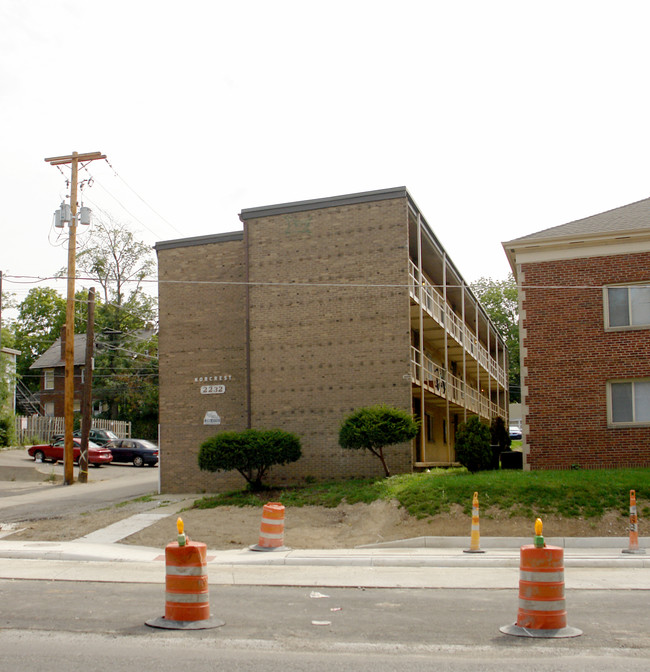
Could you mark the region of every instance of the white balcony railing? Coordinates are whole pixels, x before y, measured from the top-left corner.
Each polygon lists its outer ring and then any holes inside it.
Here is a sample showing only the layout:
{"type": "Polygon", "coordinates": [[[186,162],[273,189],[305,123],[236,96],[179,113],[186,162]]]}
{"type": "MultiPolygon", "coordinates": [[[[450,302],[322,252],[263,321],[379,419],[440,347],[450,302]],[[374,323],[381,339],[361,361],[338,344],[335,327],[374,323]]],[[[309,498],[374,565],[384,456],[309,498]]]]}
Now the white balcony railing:
{"type": "MultiPolygon", "coordinates": [[[[469,355],[478,361],[481,366],[487,371],[505,388],[507,381],[507,372],[489,353],[477,337],[453,310],[450,305],[446,305],[443,297],[423,276],[422,281],[422,306],[429,316],[451,336],[459,344],[464,347],[469,355]]],[[[420,302],[418,272],[417,266],[409,259],[409,289],[411,297],[419,304],[420,302]]]]}
{"type": "Polygon", "coordinates": [[[461,379],[447,371],[413,346],[411,346],[411,377],[413,383],[436,395],[483,417],[492,418],[497,416],[506,417],[506,409],[493,402],[478,390],[465,383],[461,379]]]}

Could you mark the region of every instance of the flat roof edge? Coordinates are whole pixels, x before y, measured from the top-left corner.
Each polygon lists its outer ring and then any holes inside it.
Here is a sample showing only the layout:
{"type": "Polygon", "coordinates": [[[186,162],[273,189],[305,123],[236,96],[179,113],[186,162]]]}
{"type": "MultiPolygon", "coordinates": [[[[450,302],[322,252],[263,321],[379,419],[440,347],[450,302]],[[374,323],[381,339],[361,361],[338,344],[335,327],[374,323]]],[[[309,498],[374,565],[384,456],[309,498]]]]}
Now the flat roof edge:
{"type": "Polygon", "coordinates": [[[243,231],[235,231],[226,233],[205,235],[188,238],[163,241],[158,241],[153,248],[157,251],[185,247],[189,247],[215,243],[219,243],[243,240],[243,231]]]}
{"type": "Polygon", "coordinates": [[[343,206],[376,201],[408,197],[408,192],[405,186],[402,187],[355,193],[331,197],[305,200],[273,205],[242,209],[239,216],[241,221],[269,216],[333,207],[343,206]]]}

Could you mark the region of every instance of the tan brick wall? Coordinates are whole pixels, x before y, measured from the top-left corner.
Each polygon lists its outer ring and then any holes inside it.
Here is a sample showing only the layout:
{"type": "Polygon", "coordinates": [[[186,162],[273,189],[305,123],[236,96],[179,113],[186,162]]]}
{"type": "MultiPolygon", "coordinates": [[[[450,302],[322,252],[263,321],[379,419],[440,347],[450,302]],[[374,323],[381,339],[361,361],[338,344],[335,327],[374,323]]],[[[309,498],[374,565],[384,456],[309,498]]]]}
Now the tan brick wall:
{"type": "MultiPolygon", "coordinates": [[[[376,475],[382,473],[379,461],[368,453],[343,450],[338,445],[338,430],[345,415],[362,406],[383,403],[411,410],[411,391],[409,372],[409,321],[407,223],[406,199],[392,200],[248,220],[250,246],[252,421],[256,428],[282,428],[301,436],[304,457],[294,465],[273,469],[273,476],[286,480],[376,475]]],[[[411,445],[389,448],[389,466],[394,473],[412,471],[411,445]]]]}
{"type": "Polygon", "coordinates": [[[526,288],[522,303],[523,386],[527,431],[528,466],[533,469],[562,469],[577,465],[583,468],[601,468],[619,466],[648,466],[650,462],[650,427],[608,428],[606,381],[618,378],[650,377],[650,329],[642,329],[606,333],[604,325],[603,286],[608,284],[644,282],[650,280],[650,254],[631,254],[582,259],[522,264],[526,288]]]}
{"type": "Polygon", "coordinates": [[[218,475],[199,471],[197,460],[199,447],[202,441],[220,430],[238,430],[246,428],[245,395],[245,374],[244,285],[222,283],[244,283],[243,245],[240,240],[188,247],[159,250],[160,358],[161,487],[165,492],[186,492],[213,491],[218,480],[224,488],[240,488],[242,480],[238,474],[218,475]],[[204,426],[203,421],[207,411],[216,411],[221,419],[221,426],[204,426]],[[206,395],[200,393],[201,385],[225,385],[226,393],[206,395]],[[230,376],[229,380],[218,380],[219,376],[230,376]]]}
{"type": "MultiPolygon", "coordinates": [[[[382,475],[381,463],[369,453],[343,450],[338,446],[338,429],[345,415],[360,407],[380,402],[411,410],[407,202],[402,198],[248,220],[250,283],[251,401],[252,426],[261,429],[279,428],[297,433],[302,442],[303,456],[296,464],[272,468],[267,482],[286,483],[306,479],[382,475]]],[[[200,442],[218,431],[246,428],[245,287],[234,283],[245,282],[245,248],[241,240],[159,250],[160,302],[160,378],[161,476],[163,492],[217,491],[241,487],[244,480],[237,474],[205,474],[198,469],[197,458],[200,442]],[[201,395],[197,376],[230,375],[224,395],[201,395]],[[205,411],[216,410],[223,421],[219,427],[203,427],[205,411]]],[[[412,471],[412,444],[387,449],[389,467],[395,473],[412,471]]]]}

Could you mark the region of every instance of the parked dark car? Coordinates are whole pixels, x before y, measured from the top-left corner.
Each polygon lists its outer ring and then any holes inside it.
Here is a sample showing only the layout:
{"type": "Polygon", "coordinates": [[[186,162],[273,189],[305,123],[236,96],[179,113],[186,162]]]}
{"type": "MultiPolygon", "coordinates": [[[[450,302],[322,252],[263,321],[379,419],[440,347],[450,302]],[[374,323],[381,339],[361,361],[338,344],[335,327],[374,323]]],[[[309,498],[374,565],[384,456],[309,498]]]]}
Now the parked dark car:
{"type": "MultiPolygon", "coordinates": [[[[89,440],[97,445],[101,446],[105,445],[109,442],[120,438],[110,430],[102,429],[93,429],[90,430],[89,436],[89,440]]],[[[81,430],[80,429],[73,431],[73,437],[81,438],[81,430]]],[[[53,436],[53,441],[61,440],[65,437],[61,434],[53,436]]]]}
{"type": "MultiPolygon", "coordinates": [[[[36,461],[40,460],[44,462],[48,460],[55,462],[60,461],[64,459],[64,447],[65,441],[62,439],[49,444],[43,444],[31,446],[27,452],[36,461]]],[[[94,466],[98,467],[104,464],[110,463],[113,459],[111,451],[90,441],[88,447],[88,462],[94,466]]],[[[73,438],[74,444],[73,459],[74,463],[78,463],[80,455],[80,448],[81,440],[78,438],[73,438]]]]}
{"type": "Polygon", "coordinates": [[[141,467],[145,465],[154,466],[158,463],[159,449],[155,444],[147,440],[137,439],[115,439],[104,446],[113,453],[113,463],[133,463],[134,466],[141,467]]]}

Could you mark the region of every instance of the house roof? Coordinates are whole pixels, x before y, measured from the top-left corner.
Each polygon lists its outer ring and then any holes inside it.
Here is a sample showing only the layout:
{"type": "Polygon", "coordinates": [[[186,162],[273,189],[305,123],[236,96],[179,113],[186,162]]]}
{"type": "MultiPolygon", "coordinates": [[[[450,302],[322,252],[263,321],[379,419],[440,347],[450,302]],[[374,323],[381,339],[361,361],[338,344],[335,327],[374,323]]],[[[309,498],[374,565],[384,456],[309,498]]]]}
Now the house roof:
{"type": "MultiPolygon", "coordinates": [[[[30,369],[55,368],[65,365],[64,357],[61,356],[61,340],[59,337],[30,367],[30,369]]],[[[75,334],[74,339],[74,365],[83,365],[85,361],[86,334],[75,334]]]]}
{"type": "Polygon", "coordinates": [[[623,234],[635,232],[644,229],[650,230],[650,198],[633,203],[598,214],[553,227],[506,242],[503,246],[536,241],[567,239],[592,235],[613,234],[623,234]]]}
{"type": "Polygon", "coordinates": [[[502,243],[516,278],[519,263],[581,258],[609,255],[635,253],[650,251],[650,198],[561,225],[550,228],[502,243]]]}

